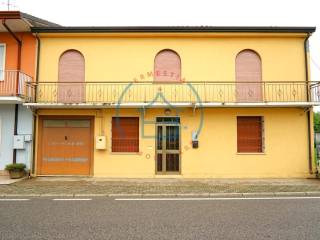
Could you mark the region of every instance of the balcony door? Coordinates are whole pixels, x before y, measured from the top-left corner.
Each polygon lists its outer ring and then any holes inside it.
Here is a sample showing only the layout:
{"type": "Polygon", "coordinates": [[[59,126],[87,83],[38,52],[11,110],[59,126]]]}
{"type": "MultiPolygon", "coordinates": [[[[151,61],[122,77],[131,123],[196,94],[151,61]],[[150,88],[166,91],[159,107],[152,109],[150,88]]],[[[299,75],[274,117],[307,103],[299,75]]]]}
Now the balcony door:
{"type": "Polygon", "coordinates": [[[158,117],[156,125],[156,173],[161,174],[176,174],[180,173],[180,130],[180,117],[158,117]]]}
{"type": "Polygon", "coordinates": [[[84,84],[85,80],[85,63],[83,55],[79,52],[75,50],[68,50],[61,55],[59,63],[59,68],[58,99],[58,103],[81,103],[85,101],[85,88],[84,84]]]}
{"type": "Polygon", "coordinates": [[[237,55],[236,60],[236,98],[237,102],[261,102],[263,98],[262,93],[262,73],[261,60],[259,55],[255,52],[251,50],[243,50],[237,55]]]}

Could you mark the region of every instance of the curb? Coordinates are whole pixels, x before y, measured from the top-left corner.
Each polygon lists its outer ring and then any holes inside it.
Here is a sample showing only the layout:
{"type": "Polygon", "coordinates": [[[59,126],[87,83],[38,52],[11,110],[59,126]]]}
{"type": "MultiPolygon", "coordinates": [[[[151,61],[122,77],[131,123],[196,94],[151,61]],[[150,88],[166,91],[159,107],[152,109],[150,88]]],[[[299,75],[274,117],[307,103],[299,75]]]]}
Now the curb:
{"type": "Polygon", "coordinates": [[[0,198],[21,197],[68,197],[72,198],[81,197],[136,197],[212,197],[217,198],[222,197],[220,198],[228,197],[232,198],[233,197],[276,197],[299,196],[320,196],[320,192],[259,192],[253,193],[248,193],[176,193],[178,194],[172,193],[154,193],[156,194],[148,193],[143,194],[133,193],[103,194],[88,194],[84,193],[68,194],[57,194],[53,193],[37,194],[0,194],[0,198]]]}

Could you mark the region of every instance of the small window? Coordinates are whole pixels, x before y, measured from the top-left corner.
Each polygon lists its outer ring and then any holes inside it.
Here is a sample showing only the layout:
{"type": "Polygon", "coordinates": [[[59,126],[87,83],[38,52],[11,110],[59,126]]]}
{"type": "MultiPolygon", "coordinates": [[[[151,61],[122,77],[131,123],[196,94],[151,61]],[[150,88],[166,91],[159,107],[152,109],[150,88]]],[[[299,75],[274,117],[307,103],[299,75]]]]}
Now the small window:
{"type": "Polygon", "coordinates": [[[168,49],[167,49],[160,51],[156,56],[154,62],[154,81],[171,82],[176,82],[181,80],[181,62],[180,57],[175,51],[168,49]]]}
{"type": "Polygon", "coordinates": [[[139,152],[139,118],[137,117],[113,117],[112,120],[112,152],[139,152]]]}
{"type": "Polygon", "coordinates": [[[0,81],[4,80],[5,72],[4,73],[5,69],[5,50],[6,52],[5,44],[0,44],[0,81]]]}
{"type": "Polygon", "coordinates": [[[237,117],[237,152],[240,153],[259,153],[263,152],[263,117],[255,117],[249,116],[251,117],[237,117]]]}

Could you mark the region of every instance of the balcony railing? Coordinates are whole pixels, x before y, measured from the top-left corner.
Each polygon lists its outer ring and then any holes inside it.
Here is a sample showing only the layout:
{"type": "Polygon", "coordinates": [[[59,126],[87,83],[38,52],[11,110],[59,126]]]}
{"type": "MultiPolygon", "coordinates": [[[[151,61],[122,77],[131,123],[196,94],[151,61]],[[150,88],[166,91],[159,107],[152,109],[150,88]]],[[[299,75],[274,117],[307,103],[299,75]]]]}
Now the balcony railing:
{"type": "Polygon", "coordinates": [[[231,82],[194,82],[172,83],[136,82],[87,82],[83,83],[75,82],[66,83],[50,82],[42,82],[37,84],[28,82],[26,87],[27,99],[30,103],[50,104],[70,104],[74,103],[97,104],[135,104],[142,103],[150,105],[160,103],[172,104],[179,103],[193,103],[197,104],[212,103],[292,103],[320,102],[320,85],[316,82],[252,82],[243,82],[239,83],[231,82]]]}
{"type": "Polygon", "coordinates": [[[25,97],[26,95],[26,83],[28,83],[32,82],[32,77],[31,77],[26,74],[16,70],[6,70],[4,71],[0,70],[0,96],[14,96],[25,97]]]}

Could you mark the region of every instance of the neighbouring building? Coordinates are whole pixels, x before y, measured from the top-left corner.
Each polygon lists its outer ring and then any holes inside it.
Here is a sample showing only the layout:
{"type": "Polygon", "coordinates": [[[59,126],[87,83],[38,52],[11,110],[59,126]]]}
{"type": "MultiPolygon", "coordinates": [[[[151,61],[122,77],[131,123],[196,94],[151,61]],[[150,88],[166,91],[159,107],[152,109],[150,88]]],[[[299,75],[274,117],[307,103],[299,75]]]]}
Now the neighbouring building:
{"type": "Polygon", "coordinates": [[[318,84],[310,82],[309,65],[308,38],[316,29],[312,27],[42,27],[32,27],[32,32],[39,37],[38,67],[38,81],[26,84],[26,106],[34,110],[36,118],[36,143],[33,173],[38,176],[47,175],[79,175],[103,177],[142,177],[222,178],[311,177],[316,170],[313,158],[313,148],[312,107],[319,103],[318,84]]]}
{"type": "Polygon", "coordinates": [[[12,163],[25,163],[29,168],[32,161],[33,143],[33,114],[31,110],[23,105],[26,99],[26,87],[25,83],[35,81],[36,71],[37,49],[37,42],[36,38],[31,32],[31,27],[58,26],[48,22],[34,17],[24,13],[13,11],[0,11],[0,107],[0,175],[5,174],[4,169],[7,164],[12,163]]]}

